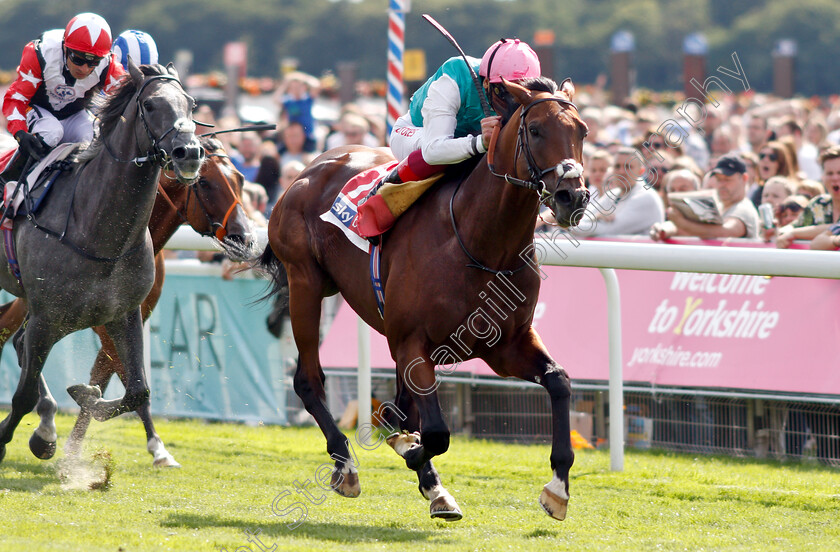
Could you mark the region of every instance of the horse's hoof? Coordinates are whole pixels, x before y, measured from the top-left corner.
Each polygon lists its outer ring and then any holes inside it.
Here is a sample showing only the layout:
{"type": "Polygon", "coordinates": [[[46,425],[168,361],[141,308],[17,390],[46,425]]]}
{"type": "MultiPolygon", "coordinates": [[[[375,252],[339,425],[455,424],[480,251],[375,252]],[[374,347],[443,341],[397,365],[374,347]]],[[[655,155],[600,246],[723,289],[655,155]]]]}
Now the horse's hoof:
{"type": "Polygon", "coordinates": [[[157,468],[162,468],[166,467],[171,468],[181,468],[181,465],[170,455],[166,455],[158,458],[155,458],[153,462],[153,466],[157,468]]]}
{"type": "Polygon", "coordinates": [[[431,518],[442,519],[446,521],[458,521],[463,517],[459,507],[455,501],[454,498],[448,495],[442,495],[431,502],[430,509],[430,514],[431,518]]]}
{"type": "Polygon", "coordinates": [[[548,489],[548,485],[545,486],[541,494],[539,500],[540,504],[546,513],[553,518],[561,521],[565,519],[567,511],[568,499],[564,499],[548,489]]]}
{"type": "Polygon", "coordinates": [[[81,408],[88,408],[97,400],[101,399],[101,391],[99,386],[91,386],[84,384],[77,384],[67,388],[67,392],[81,408]]]}
{"type": "Polygon", "coordinates": [[[360,494],[361,490],[359,478],[357,473],[342,473],[338,470],[334,470],[331,479],[330,486],[335,492],[342,496],[350,498],[357,498],[360,494]]]}
{"type": "Polygon", "coordinates": [[[45,460],[52,458],[56,451],[56,441],[47,441],[40,437],[37,433],[33,433],[29,441],[29,447],[34,456],[40,459],[45,460]]]}
{"type": "Polygon", "coordinates": [[[393,448],[401,457],[405,457],[407,451],[414,446],[419,446],[420,442],[420,436],[419,432],[410,433],[404,432],[391,434],[386,439],[387,444],[393,448]]]}

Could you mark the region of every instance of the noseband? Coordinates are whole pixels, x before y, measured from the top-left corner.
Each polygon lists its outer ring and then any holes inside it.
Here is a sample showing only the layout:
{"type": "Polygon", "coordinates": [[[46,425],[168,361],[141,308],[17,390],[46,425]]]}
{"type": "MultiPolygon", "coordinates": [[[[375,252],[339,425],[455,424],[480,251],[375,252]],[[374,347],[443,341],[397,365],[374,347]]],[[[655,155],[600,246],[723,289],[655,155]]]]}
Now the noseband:
{"type": "MultiPolygon", "coordinates": [[[[511,184],[538,192],[540,203],[546,203],[551,197],[543,178],[548,173],[557,170],[557,166],[544,169],[540,169],[535,160],[530,145],[526,125],[526,116],[533,107],[543,102],[554,101],[577,110],[577,106],[571,101],[556,96],[537,99],[522,109],[517,135],[517,140],[514,157],[514,168],[520,155],[524,154],[529,174],[529,180],[522,180],[507,173],[503,174],[497,173],[492,162],[492,152],[488,154],[488,164],[491,174],[511,184]]],[[[573,167],[567,167],[563,164],[564,174],[572,172],[577,168],[573,167]]]]}
{"type": "Polygon", "coordinates": [[[155,138],[149,126],[145,108],[140,100],[140,96],[147,86],[156,80],[173,81],[181,87],[185,96],[195,103],[193,98],[187,94],[177,77],[170,75],[153,75],[146,78],[133,96],[132,100],[137,106],[138,114],[143,124],[150,146],[145,156],[141,156],[126,160],[121,159],[112,152],[110,147],[103,138],[103,143],[107,151],[115,161],[127,163],[133,163],[138,166],[150,161],[159,163],[164,168],[168,167],[171,163],[171,156],[160,146],[160,142],[166,138],[171,132],[175,131],[177,135],[180,131],[175,124],[171,127],[159,137],[155,138]]]}

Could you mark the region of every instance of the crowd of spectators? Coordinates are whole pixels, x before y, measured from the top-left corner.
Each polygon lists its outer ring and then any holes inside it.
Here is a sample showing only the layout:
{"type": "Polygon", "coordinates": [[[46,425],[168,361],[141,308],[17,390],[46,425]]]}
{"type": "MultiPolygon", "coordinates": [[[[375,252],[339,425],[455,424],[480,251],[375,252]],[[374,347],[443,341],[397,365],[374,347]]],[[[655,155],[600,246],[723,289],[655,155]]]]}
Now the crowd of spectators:
{"type": "Polygon", "coordinates": [[[685,124],[676,131],[663,123],[683,120],[673,114],[678,104],[654,103],[619,106],[603,103],[604,94],[583,92],[575,99],[591,132],[584,147],[584,168],[592,200],[579,227],[570,231],[580,237],[597,236],[642,235],[667,242],[671,237],[692,236],[705,239],[745,239],[770,241],[780,248],[788,248],[795,240],[807,240],[814,249],[837,249],[840,244],[840,126],[840,111],[827,100],[811,99],[784,100],[750,92],[744,95],[718,94],[697,114],[702,120],[693,128],[685,124]],[[723,222],[697,222],[669,204],[669,193],[711,189],[719,202],[723,222]],[[762,223],[758,213],[761,204],[768,214],[762,223]]]}

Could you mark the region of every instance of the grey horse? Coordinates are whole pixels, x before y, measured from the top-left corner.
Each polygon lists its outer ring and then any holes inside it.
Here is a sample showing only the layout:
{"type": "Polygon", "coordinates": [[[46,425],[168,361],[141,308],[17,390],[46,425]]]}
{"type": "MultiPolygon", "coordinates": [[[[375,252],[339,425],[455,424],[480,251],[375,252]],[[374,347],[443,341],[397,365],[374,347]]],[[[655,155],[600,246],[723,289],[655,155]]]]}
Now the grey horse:
{"type": "MultiPolygon", "coordinates": [[[[22,374],[12,400],[11,412],[0,424],[0,462],[21,418],[36,407],[43,420],[55,406],[41,373],[52,346],[71,332],[103,324],[114,341],[116,351],[126,367],[126,390],[122,399],[102,400],[98,388],[80,385],[67,389],[76,402],[90,410],[98,421],[134,410],[148,402],[150,393],[143,367],[142,319],[139,306],[151,289],[155,275],[153,247],[148,227],[161,167],[166,166],[185,184],[197,178],[205,156],[190,115],[195,101],[184,91],[174,69],[157,65],[137,67],[130,63],[128,75],[118,90],[104,100],[99,113],[100,135],[76,158],[77,162],[57,179],[46,203],[34,217],[15,219],[13,237],[20,270],[19,281],[8,264],[5,251],[0,251],[0,287],[27,301],[29,317],[13,338],[22,374]]],[[[34,452],[55,449],[55,426],[37,429],[29,443],[34,452]]]]}

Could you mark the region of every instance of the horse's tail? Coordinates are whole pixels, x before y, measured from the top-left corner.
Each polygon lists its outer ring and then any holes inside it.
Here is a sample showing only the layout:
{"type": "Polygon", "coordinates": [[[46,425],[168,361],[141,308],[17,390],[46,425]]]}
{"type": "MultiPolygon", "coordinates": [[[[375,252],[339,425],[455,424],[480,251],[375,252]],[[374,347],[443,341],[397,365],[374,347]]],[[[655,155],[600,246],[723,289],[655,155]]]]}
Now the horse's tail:
{"type": "Polygon", "coordinates": [[[289,289],[288,276],[285,267],[280,260],[274,253],[269,243],[262,254],[252,262],[252,269],[270,277],[269,289],[256,301],[263,301],[276,296],[275,308],[280,307],[281,310],[285,310],[288,306],[289,300],[289,289]]]}

